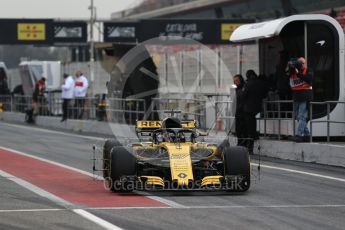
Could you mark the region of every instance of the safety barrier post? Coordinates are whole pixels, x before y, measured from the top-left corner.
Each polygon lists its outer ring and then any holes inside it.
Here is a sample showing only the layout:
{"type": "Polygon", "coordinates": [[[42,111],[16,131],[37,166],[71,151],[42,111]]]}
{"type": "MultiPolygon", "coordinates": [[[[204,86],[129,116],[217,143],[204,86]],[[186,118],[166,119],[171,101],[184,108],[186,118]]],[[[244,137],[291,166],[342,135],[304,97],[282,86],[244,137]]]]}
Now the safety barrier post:
{"type": "MultiPolygon", "coordinates": [[[[144,118],[145,117],[145,113],[147,110],[146,106],[146,102],[147,101],[143,100],[143,106],[142,117],[144,118]]],[[[153,98],[151,102],[151,103],[153,107],[152,108],[153,111],[155,107],[154,108],[153,98]]]]}
{"type": "Polygon", "coordinates": [[[313,122],[312,118],[313,110],[313,104],[314,103],[310,102],[310,109],[309,113],[310,121],[310,142],[313,142],[313,137],[312,139],[313,133],[313,122]]]}
{"type": "Polygon", "coordinates": [[[293,103],[292,119],[293,123],[292,121],[293,125],[293,136],[295,136],[295,127],[296,129],[295,124],[295,111],[296,107],[295,109],[295,103],[293,103]]]}
{"type": "Polygon", "coordinates": [[[330,102],[327,102],[327,142],[330,142],[330,102]]]}
{"type": "Polygon", "coordinates": [[[266,133],[267,123],[267,103],[269,102],[265,101],[264,102],[264,137],[266,137],[266,133]]]}
{"type": "Polygon", "coordinates": [[[281,104],[279,100],[278,105],[278,140],[281,140],[281,104]]]}

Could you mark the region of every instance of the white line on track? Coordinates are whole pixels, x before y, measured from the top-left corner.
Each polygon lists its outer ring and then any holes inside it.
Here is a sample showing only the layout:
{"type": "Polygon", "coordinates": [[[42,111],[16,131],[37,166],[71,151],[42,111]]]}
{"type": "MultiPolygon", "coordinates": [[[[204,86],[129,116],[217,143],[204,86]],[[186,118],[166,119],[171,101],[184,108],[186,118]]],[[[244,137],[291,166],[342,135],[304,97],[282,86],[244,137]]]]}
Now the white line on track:
{"type": "MultiPolygon", "coordinates": [[[[73,204],[54,195],[26,181],[16,177],[12,175],[1,170],[0,171],[0,176],[1,176],[8,179],[29,190],[40,196],[48,199],[52,201],[60,206],[62,206],[68,209],[72,208],[74,206],[73,204]]],[[[84,210],[80,209],[72,209],[72,211],[80,216],[89,220],[102,227],[106,229],[113,230],[117,230],[122,229],[84,210]]]]}
{"type": "Polygon", "coordinates": [[[214,206],[210,205],[202,206],[194,206],[172,207],[128,207],[124,208],[118,207],[114,207],[94,208],[90,208],[86,210],[126,210],[147,209],[151,210],[156,209],[224,209],[255,208],[268,208],[266,209],[275,208],[345,208],[345,204],[301,204],[291,205],[285,204],[287,205],[236,205],[214,206]]]}
{"type": "MultiPolygon", "coordinates": [[[[317,177],[325,179],[333,180],[341,182],[345,182],[345,179],[336,177],[328,176],[320,174],[312,173],[304,171],[297,170],[285,168],[261,164],[260,166],[263,168],[274,169],[272,170],[277,170],[294,173],[299,174],[306,175],[314,177],[317,177]]],[[[251,165],[255,166],[259,166],[258,165],[257,163],[251,163],[251,165]]]]}
{"type": "Polygon", "coordinates": [[[169,206],[169,207],[176,208],[184,208],[185,206],[174,201],[166,199],[161,197],[155,196],[153,196],[146,192],[142,191],[138,191],[135,193],[142,195],[143,195],[148,198],[158,201],[169,206]]]}
{"type": "MultiPolygon", "coordinates": [[[[284,205],[242,205],[244,206],[238,205],[214,206],[194,206],[172,207],[106,207],[86,208],[83,210],[140,210],[144,210],[167,209],[252,209],[250,208],[257,209],[261,209],[259,208],[268,209],[281,209],[304,208],[315,208],[319,209],[328,208],[345,208],[345,204],[297,204],[291,205],[288,204],[284,205]]],[[[33,212],[44,212],[69,211],[66,209],[19,209],[17,210],[0,210],[0,213],[33,212]]],[[[80,210],[82,209],[74,209],[71,211],[80,210]]],[[[82,212],[78,211],[76,213],[80,214],[82,212]]]]}
{"type": "Polygon", "coordinates": [[[224,209],[243,208],[345,208],[345,204],[339,205],[328,204],[314,205],[310,205],[306,204],[308,205],[260,205],[254,206],[256,205],[250,206],[252,205],[246,206],[248,205],[240,206],[242,205],[226,206],[192,206],[186,208],[195,209],[224,209]]]}
{"type": "Polygon", "coordinates": [[[73,212],[95,223],[106,229],[113,230],[122,230],[122,228],[120,228],[98,217],[82,209],[74,209],[73,212]]]}
{"type": "Polygon", "coordinates": [[[6,210],[0,210],[0,213],[8,213],[25,212],[42,212],[59,211],[66,211],[66,209],[8,209],[6,210]]]}

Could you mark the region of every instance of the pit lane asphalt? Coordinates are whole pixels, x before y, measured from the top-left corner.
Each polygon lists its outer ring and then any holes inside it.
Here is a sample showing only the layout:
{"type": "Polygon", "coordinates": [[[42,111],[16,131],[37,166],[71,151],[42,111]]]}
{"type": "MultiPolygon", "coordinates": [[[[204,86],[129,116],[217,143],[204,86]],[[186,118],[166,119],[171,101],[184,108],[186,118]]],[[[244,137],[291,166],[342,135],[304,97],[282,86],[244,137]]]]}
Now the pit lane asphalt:
{"type": "MultiPolygon", "coordinates": [[[[128,229],[235,229],[344,229],[343,220],[345,213],[345,183],[341,181],[276,169],[262,168],[259,181],[257,168],[253,166],[253,172],[256,177],[249,192],[242,195],[238,194],[199,192],[186,193],[158,192],[150,194],[179,204],[166,208],[122,208],[88,209],[89,212],[121,228],[128,229]]],[[[66,209],[21,187],[5,178],[0,177],[0,229],[36,229],[40,227],[44,229],[102,229],[102,228],[66,209]]],[[[20,127],[0,122],[0,146],[10,148],[86,171],[91,172],[91,153],[92,145],[96,143],[103,144],[101,141],[80,137],[72,133],[63,134],[41,130],[27,126],[20,127]]],[[[265,158],[262,163],[280,168],[285,168],[345,179],[345,169],[318,165],[270,159],[265,158]]]]}

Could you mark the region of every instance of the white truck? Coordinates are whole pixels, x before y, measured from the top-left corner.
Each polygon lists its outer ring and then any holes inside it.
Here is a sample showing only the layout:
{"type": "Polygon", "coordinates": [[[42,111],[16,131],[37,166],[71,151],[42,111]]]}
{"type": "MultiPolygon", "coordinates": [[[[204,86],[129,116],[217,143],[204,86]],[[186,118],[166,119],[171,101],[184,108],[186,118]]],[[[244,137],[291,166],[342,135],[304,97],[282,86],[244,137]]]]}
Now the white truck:
{"type": "Polygon", "coordinates": [[[46,97],[47,101],[46,108],[46,114],[57,115],[61,114],[61,92],[60,94],[61,86],[61,61],[22,61],[19,65],[19,70],[22,87],[24,95],[31,97],[35,88],[35,83],[43,77],[47,78],[46,79],[46,90],[47,92],[46,97]]]}
{"type": "Polygon", "coordinates": [[[19,65],[20,74],[23,90],[25,95],[32,95],[36,82],[43,77],[47,78],[46,79],[46,87],[47,91],[51,91],[60,89],[61,79],[61,61],[22,61],[19,65]]]}

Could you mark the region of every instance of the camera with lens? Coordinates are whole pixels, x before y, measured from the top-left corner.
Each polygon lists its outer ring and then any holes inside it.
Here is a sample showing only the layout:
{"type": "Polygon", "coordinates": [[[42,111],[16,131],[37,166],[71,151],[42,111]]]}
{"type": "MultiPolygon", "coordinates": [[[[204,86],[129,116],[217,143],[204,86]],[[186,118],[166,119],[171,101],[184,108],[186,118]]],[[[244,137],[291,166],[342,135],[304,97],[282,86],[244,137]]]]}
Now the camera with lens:
{"type": "Polygon", "coordinates": [[[297,68],[298,71],[302,70],[303,62],[295,58],[294,58],[290,60],[287,64],[289,72],[295,72],[297,68]]]}

